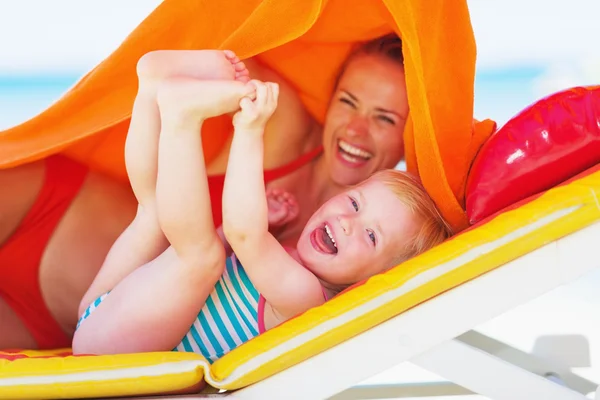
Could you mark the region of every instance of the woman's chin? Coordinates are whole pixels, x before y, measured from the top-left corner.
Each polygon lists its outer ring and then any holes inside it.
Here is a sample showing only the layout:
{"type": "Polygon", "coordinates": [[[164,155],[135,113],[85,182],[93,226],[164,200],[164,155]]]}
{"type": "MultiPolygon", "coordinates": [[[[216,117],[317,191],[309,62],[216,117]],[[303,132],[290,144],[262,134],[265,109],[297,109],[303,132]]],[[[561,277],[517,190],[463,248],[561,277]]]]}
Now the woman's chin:
{"type": "Polygon", "coordinates": [[[330,172],[331,179],[337,184],[342,186],[353,185],[360,183],[366,179],[371,175],[370,169],[364,168],[350,168],[340,165],[335,165],[330,172]]]}

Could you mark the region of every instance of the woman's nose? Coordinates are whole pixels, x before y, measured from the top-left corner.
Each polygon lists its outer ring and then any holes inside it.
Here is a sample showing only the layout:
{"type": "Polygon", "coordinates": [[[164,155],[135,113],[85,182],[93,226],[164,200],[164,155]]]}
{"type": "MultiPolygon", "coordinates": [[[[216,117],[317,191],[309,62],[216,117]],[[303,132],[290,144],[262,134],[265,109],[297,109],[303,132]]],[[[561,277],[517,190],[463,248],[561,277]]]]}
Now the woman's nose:
{"type": "Polygon", "coordinates": [[[360,116],[356,115],[352,119],[348,124],[347,129],[348,133],[352,136],[359,136],[368,134],[368,122],[364,116],[360,116]]]}

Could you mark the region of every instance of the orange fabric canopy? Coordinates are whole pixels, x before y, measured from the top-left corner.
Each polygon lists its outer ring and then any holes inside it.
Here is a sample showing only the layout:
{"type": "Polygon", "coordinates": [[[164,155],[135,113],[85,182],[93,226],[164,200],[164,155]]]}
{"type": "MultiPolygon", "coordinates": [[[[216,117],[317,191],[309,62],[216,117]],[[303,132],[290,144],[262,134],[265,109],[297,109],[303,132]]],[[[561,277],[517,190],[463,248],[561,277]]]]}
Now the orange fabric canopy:
{"type": "MultiPolygon", "coordinates": [[[[473,122],[474,83],[476,50],[466,0],[440,0],[433,3],[420,0],[230,0],[166,0],[127,37],[120,47],[84,77],[58,101],[39,115],[18,126],[0,133],[0,169],[42,158],[53,153],[62,152],[99,170],[126,180],[123,156],[124,140],[137,87],[135,68],[138,59],[146,52],[157,49],[232,49],[242,58],[258,55],[259,59],[285,77],[295,86],[308,109],[319,120],[323,120],[334,74],[354,42],[371,39],[393,31],[400,35],[403,41],[410,114],[405,133],[407,165],[410,171],[417,173],[447,220],[457,230],[468,226],[464,210],[464,191],[467,173],[476,152],[495,127],[493,121],[473,122]]],[[[215,119],[206,127],[213,132],[203,136],[207,161],[215,156],[229,133],[224,119],[215,119]]]]}

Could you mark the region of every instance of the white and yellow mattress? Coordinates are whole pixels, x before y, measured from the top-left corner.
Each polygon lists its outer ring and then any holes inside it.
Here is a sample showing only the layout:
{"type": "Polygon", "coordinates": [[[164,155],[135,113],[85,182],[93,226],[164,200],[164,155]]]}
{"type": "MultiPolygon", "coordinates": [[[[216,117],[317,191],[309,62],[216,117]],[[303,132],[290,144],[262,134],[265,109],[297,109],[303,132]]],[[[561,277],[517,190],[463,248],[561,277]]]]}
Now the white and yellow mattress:
{"type": "Polygon", "coordinates": [[[49,352],[0,352],[0,398],[75,398],[121,396],[166,393],[184,393],[196,391],[204,379],[215,388],[237,389],[266,378],[290,366],[303,361],[402,312],[533,250],[600,220],[600,165],[596,165],[567,182],[524,201],[433,249],[398,266],[387,273],[376,276],[338,296],[322,306],[314,309],[248,342],[211,365],[198,354],[172,352],[110,356],[71,356],[68,349],[49,352]]]}

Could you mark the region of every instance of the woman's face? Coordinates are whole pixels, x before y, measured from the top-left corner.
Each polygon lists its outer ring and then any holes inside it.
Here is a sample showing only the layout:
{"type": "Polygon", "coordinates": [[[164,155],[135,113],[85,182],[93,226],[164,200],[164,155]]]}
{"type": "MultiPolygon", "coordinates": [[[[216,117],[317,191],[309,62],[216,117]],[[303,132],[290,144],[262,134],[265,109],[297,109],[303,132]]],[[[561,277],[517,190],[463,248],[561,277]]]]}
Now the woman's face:
{"type": "Polygon", "coordinates": [[[403,145],[403,133],[408,113],[408,105],[404,69],[401,65],[380,55],[358,55],[347,66],[334,93],[326,117],[323,134],[324,155],[332,180],[341,185],[350,185],[359,183],[378,170],[395,167],[404,154],[403,145]]]}

